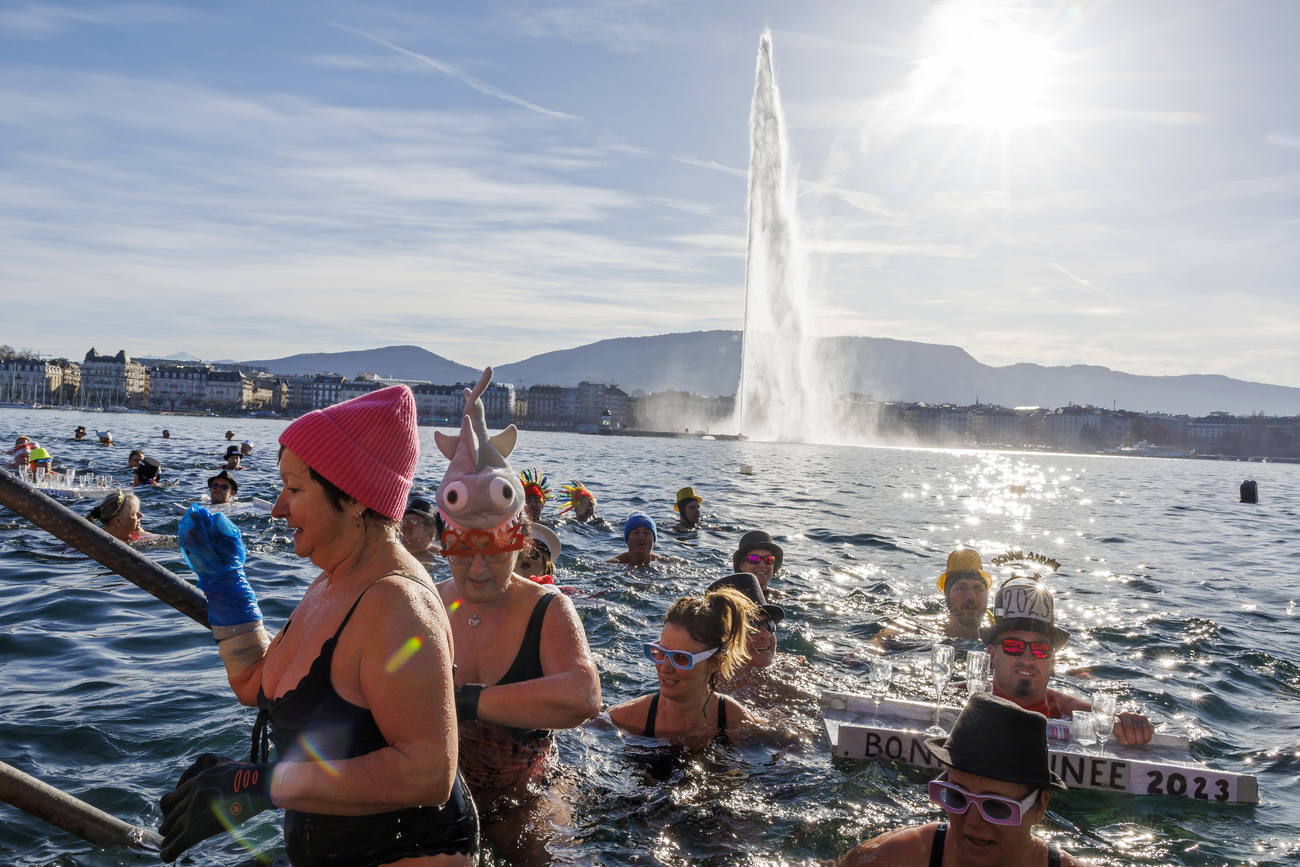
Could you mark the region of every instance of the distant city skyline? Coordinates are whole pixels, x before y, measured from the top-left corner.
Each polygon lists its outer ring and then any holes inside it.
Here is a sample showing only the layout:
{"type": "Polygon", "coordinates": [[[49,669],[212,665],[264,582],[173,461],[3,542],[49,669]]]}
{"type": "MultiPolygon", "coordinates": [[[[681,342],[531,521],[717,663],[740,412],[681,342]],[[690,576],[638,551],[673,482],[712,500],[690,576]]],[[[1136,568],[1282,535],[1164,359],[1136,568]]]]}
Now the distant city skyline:
{"type": "Polygon", "coordinates": [[[1292,241],[1300,197],[1300,65],[1291,46],[1300,8],[1283,0],[1032,3],[1027,0],[941,0],[935,3],[616,2],[362,3],[349,1],[266,5],[17,3],[0,10],[0,289],[8,326],[0,341],[78,360],[89,349],[236,360],[413,344],[470,366],[499,365],[605,338],[741,327],[748,114],[759,34],[769,28],[795,157],[819,331],[960,346],[984,364],[1093,364],[1142,375],[1217,374],[1276,385],[1300,385],[1300,249],[1292,241]]]}

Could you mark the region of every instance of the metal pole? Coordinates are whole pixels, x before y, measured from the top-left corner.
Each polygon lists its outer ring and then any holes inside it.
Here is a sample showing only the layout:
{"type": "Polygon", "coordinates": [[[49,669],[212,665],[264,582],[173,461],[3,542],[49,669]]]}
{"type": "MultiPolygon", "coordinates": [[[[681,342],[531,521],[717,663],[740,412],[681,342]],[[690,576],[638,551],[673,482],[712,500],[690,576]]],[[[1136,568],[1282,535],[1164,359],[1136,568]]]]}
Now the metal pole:
{"type": "Polygon", "coordinates": [[[0,761],[0,800],[98,846],[122,845],[137,848],[161,849],[162,838],[152,830],[130,824],[0,761]]]}

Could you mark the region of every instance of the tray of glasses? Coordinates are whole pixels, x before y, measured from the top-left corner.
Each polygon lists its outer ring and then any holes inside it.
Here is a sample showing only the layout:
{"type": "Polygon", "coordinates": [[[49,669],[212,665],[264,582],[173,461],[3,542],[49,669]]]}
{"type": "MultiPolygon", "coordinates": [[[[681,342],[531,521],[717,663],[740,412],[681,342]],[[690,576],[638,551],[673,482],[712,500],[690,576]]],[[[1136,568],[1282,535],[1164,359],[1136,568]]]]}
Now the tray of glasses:
{"type": "MultiPolygon", "coordinates": [[[[1149,744],[1135,748],[1109,743],[1103,748],[1083,745],[1068,739],[1072,730],[1070,724],[1055,720],[1051,730],[1062,738],[1049,738],[1050,767],[1071,788],[1145,795],[1165,795],[1219,803],[1258,803],[1258,784],[1255,776],[1213,769],[1201,763],[1190,753],[1187,737],[1157,732],[1149,744]]],[[[925,729],[935,721],[934,703],[885,698],[878,703],[870,696],[829,692],[820,695],[822,717],[833,755],[848,759],[896,761],[937,770],[940,764],[924,743],[931,735],[925,729]]],[[[961,708],[945,706],[939,712],[939,726],[949,731],[961,708]]]]}

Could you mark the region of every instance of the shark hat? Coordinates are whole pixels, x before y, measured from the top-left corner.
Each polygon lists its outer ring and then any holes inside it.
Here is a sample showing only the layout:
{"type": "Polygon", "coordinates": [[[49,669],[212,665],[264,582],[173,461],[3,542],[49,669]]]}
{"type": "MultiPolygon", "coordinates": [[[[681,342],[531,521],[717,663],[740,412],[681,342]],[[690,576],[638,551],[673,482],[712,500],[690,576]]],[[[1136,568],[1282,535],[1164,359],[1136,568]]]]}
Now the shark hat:
{"type": "Polygon", "coordinates": [[[482,395],[490,384],[493,370],[487,367],[473,388],[465,389],[465,405],[459,436],[451,436],[438,431],[434,434],[437,448],[450,461],[436,493],[438,511],[446,525],[441,539],[444,556],[470,556],[494,554],[520,550],[530,543],[524,516],[525,498],[523,484],[506,460],[517,442],[517,430],[513,424],[494,436],[488,434],[482,395]]]}

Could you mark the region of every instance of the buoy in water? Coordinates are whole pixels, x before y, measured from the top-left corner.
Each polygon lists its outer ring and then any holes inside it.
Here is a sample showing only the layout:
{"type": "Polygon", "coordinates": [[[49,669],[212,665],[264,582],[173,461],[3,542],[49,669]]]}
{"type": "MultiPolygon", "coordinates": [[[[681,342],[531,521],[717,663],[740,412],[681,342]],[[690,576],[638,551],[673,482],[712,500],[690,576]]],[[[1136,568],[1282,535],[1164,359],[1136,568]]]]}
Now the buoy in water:
{"type": "Polygon", "coordinates": [[[740,465],[739,469],[739,473],[743,475],[753,475],[753,469],[751,465],[740,465]]]}
{"type": "Polygon", "coordinates": [[[1240,502],[1244,503],[1255,504],[1258,502],[1258,498],[1257,483],[1253,480],[1244,480],[1240,486],[1240,502]]]}

